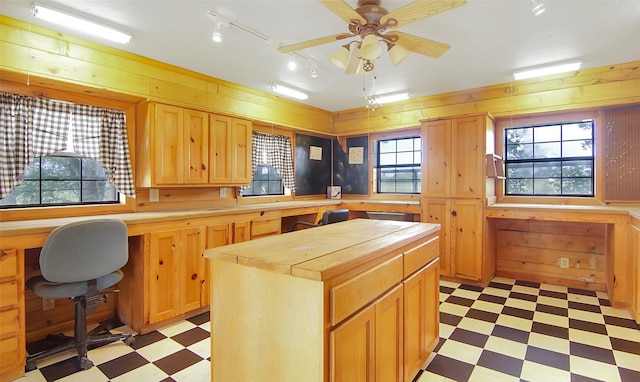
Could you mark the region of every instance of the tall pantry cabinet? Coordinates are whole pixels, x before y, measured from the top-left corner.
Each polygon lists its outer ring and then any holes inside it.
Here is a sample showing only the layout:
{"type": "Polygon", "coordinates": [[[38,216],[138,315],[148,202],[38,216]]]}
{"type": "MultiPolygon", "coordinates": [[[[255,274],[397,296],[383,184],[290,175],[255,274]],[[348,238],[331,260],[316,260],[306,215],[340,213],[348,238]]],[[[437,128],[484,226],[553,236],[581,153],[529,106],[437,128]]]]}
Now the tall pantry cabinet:
{"type": "Polygon", "coordinates": [[[423,141],[422,221],[441,224],[440,241],[440,275],[481,283],[487,283],[495,270],[495,266],[486,254],[483,238],[486,227],[484,212],[487,196],[487,190],[493,194],[493,187],[487,187],[486,168],[486,154],[493,153],[494,123],[490,116],[484,114],[454,118],[421,121],[421,133],[423,141]]]}

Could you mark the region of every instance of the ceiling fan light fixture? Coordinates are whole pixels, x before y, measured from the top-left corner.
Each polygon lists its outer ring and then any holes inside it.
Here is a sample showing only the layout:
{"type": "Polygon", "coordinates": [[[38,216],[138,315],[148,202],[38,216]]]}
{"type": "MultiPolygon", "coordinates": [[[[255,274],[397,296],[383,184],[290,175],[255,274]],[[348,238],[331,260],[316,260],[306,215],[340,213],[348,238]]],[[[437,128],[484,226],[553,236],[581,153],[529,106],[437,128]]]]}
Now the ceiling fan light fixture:
{"type": "Polygon", "coordinates": [[[543,13],[545,10],[544,4],[539,0],[532,0],[532,14],[533,12],[534,16],[537,16],[543,13]]]}
{"type": "Polygon", "coordinates": [[[405,59],[407,58],[410,52],[406,49],[396,44],[389,44],[388,47],[388,53],[390,58],[393,65],[393,66],[397,66],[399,64],[405,59]]]}
{"type": "Polygon", "coordinates": [[[132,38],[131,34],[126,33],[109,26],[78,16],[38,4],[33,4],[32,10],[32,14],[37,18],[78,31],[114,42],[122,44],[127,44],[132,38]]]}
{"type": "Polygon", "coordinates": [[[300,100],[304,100],[308,99],[308,95],[307,94],[297,90],[277,84],[275,84],[275,83],[271,85],[271,90],[279,94],[296,99],[300,100]]]}
{"type": "Polygon", "coordinates": [[[382,49],[375,34],[368,34],[363,38],[361,45],[361,54],[364,59],[371,60],[375,59],[379,57],[382,49]]]}
{"type": "Polygon", "coordinates": [[[554,74],[567,73],[565,72],[577,71],[581,69],[581,61],[565,63],[549,66],[528,69],[521,71],[514,72],[514,80],[521,80],[545,76],[554,74]]]}
{"type": "Polygon", "coordinates": [[[349,51],[350,45],[348,44],[342,46],[337,50],[329,57],[329,61],[336,66],[341,69],[345,69],[349,58],[350,50],[349,51]]]}
{"type": "Polygon", "coordinates": [[[222,36],[220,23],[218,20],[215,24],[214,31],[212,36],[212,40],[217,43],[220,43],[222,40],[222,36]]]}

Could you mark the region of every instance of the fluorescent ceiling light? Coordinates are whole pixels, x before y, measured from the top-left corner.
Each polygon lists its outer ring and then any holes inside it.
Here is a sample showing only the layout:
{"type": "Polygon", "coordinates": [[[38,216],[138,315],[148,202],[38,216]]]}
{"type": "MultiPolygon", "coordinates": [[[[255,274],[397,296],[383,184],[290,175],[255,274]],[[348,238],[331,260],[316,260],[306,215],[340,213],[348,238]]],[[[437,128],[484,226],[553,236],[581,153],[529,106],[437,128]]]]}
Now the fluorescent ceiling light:
{"type": "Polygon", "coordinates": [[[570,62],[572,63],[567,63],[556,65],[527,70],[516,72],[514,72],[514,76],[515,80],[519,80],[537,77],[568,72],[580,70],[581,66],[581,62],[570,62]]]}
{"type": "Polygon", "coordinates": [[[122,44],[127,44],[132,37],[131,35],[103,25],[66,13],[47,7],[38,4],[34,4],[32,11],[35,17],[75,30],[122,44]]]}
{"type": "Polygon", "coordinates": [[[274,92],[290,97],[301,100],[305,100],[308,99],[308,95],[300,91],[296,90],[281,85],[275,84],[271,84],[271,88],[274,92]]]}
{"type": "Polygon", "coordinates": [[[375,96],[375,102],[380,105],[388,103],[400,101],[409,99],[410,97],[409,93],[396,93],[398,94],[383,95],[379,96],[375,96]]]}

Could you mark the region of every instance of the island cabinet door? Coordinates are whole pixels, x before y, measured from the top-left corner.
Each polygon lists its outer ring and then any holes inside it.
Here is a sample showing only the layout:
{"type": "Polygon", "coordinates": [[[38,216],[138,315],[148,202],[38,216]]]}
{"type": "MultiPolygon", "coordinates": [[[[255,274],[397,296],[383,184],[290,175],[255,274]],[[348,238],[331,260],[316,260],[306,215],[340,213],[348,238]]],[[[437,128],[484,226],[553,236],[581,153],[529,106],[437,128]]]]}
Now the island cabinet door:
{"type": "Polygon", "coordinates": [[[401,381],[403,373],[402,364],[402,311],[402,285],[398,285],[374,303],[347,320],[330,333],[330,382],[346,382],[361,381],[374,382],[401,381]]]}

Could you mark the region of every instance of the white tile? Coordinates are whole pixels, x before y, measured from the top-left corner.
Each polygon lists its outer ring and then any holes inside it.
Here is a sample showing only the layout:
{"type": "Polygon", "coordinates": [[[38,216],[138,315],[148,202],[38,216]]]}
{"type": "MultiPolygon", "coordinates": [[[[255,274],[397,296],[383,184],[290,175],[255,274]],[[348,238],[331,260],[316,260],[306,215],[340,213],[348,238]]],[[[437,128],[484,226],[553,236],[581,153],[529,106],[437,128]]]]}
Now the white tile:
{"type": "Polygon", "coordinates": [[[449,339],[442,345],[438,352],[438,354],[446,356],[453,359],[475,365],[477,362],[481,354],[483,349],[481,348],[463,343],[449,339]]]}
{"type": "Polygon", "coordinates": [[[567,298],[568,300],[569,301],[587,304],[593,305],[600,306],[600,302],[598,298],[597,297],[580,295],[581,294],[575,294],[569,293],[567,298]]]}
{"type": "Polygon", "coordinates": [[[502,284],[506,284],[513,285],[515,284],[516,280],[509,278],[499,277],[495,277],[490,281],[502,284]]]}
{"type": "Polygon", "coordinates": [[[527,345],[519,342],[509,340],[502,337],[490,336],[487,341],[484,348],[493,351],[497,353],[507,355],[519,359],[524,359],[526,353],[527,345]]]}
{"type": "Polygon", "coordinates": [[[141,348],[137,350],[140,355],[149,361],[153,362],[160,359],[184,349],[184,347],[175,341],[171,339],[167,338],[148,345],[141,348]]]}
{"type": "Polygon", "coordinates": [[[43,375],[42,374],[39,369],[38,369],[27,372],[24,376],[17,380],[19,382],[47,382],[43,375]]]}
{"type": "Polygon", "coordinates": [[[502,310],[504,305],[489,302],[480,300],[476,300],[472,305],[471,308],[488,312],[500,314],[502,310]]]}
{"type": "Polygon", "coordinates": [[[568,292],[568,288],[564,286],[548,284],[541,284],[539,289],[544,290],[551,291],[561,293],[566,293],[568,292]]]}
{"type": "Polygon", "coordinates": [[[173,336],[187,331],[196,327],[196,325],[188,321],[184,320],[169,326],[159,329],[157,331],[168,337],[172,337],[173,336]]]}
{"type": "Polygon", "coordinates": [[[175,381],[180,382],[211,382],[211,364],[208,360],[203,360],[187,368],[186,368],[171,376],[175,381]]]}
{"type": "Polygon", "coordinates": [[[532,325],[532,321],[517,317],[506,315],[500,315],[496,323],[496,324],[525,331],[530,332],[532,325]]]}
{"type": "Polygon", "coordinates": [[[539,304],[547,305],[557,307],[564,308],[568,308],[568,301],[564,299],[560,299],[544,296],[539,296],[537,302],[539,304]]]}
{"type": "Polygon", "coordinates": [[[508,297],[510,293],[510,290],[506,290],[492,287],[485,287],[483,291],[484,294],[487,294],[500,297],[508,297]]]}
{"type": "Polygon", "coordinates": [[[437,374],[426,371],[424,371],[421,375],[416,382],[455,382],[454,380],[441,376],[437,374]]]}
{"type": "Polygon", "coordinates": [[[100,369],[95,366],[87,370],[80,371],[60,379],[56,382],[85,382],[89,381],[94,382],[106,382],[110,380],[100,371],[100,369]]]}
{"type": "Polygon", "coordinates": [[[529,361],[525,360],[523,364],[521,375],[522,380],[533,382],[565,382],[571,380],[570,373],[566,371],[529,361]]]}
{"type": "Polygon", "coordinates": [[[528,345],[529,345],[567,355],[570,354],[570,345],[569,341],[559,338],[538,333],[532,332],[529,336],[528,345]]]}
{"type": "Polygon", "coordinates": [[[487,335],[491,334],[495,325],[495,324],[484,321],[472,318],[464,317],[456,327],[466,329],[473,332],[480,333],[487,335]]]}
{"type": "Polygon", "coordinates": [[[569,318],[567,317],[535,311],[533,317],[533,321],[566,328],[569,326],[569,318]]]}
{"type": "Polygon", "coordinates": [[[439,326],[439,336],[442,338],[447,339],[455,329],[457,327],[448,324],[440,323],[439,326]]]}
{"type": "Polygon", "coordinates": [[[533,302],[519,299],[515,298],[508,298],[505,303],[506,307],[507,306],[513,307],[529,311],[534,311],[536,308],[536,302],[533,302]]]}
{"type": "Polygon", "coordinates": [[[442,312],[452,314],[460,317],[464,317],[468,311],[469,307],[459,305],[445,302],[441,304],[439,308],[441,313],[442,312]]]}
{"type": "Polygon", "coordinates": [[[447,280],[440,280],[439,283],[440,286],[448,287],[449,288],[453,288],[457,289],[461,284],[460,283],[447,280]]]}
{"type": "Polygon", "coordinates": [[[468,299],[475,300],[479,297],[480,293],[481,292],[477,292],[468,290],[461,289],[457,289],[451,293],[451,295],[460,297],[468,299]]]}
{"type": "MultiPolygon", "coordinates": [[[[640,343],[640,334],[640,330],[636,329],[627,328],[613,325],[606,325],[608,336],[623,339],[640,343]]],[[[640,348],[640,344],[638,345],[640,348]]]]}
{"type": "Polygon", "coordinates": [[[209,358],[211,354],[211,342],[209,338],[202,340],[191,345],[186,348],[188,349],[201,357],[205,359],[209,358]]]}
{"type": "Polygon", "coordinates": [[[490,369],[480,366],[475,366],[472,372],[468,381],[471,382],[486,382],[490,381],[511,382],[518,382],[521,380],[519,378],[490,369]]]}
{"type": "Polygon", "coordinates": [[[149,363],[124,374],[111,380],[113,382],[130,382],[153,381],[160,381],[168,377],[166,373],[152,363],[149,363]]]}
{"type": "Polygon", "coordinates": [[[88,351],[88,357],[93,361],[95,365],[98,365],[111,360],[130,353],[135,351],[134,349],[126,345],[120,341],[113,343],[88,351]]]}
{"type": "Polygon", "coordinates": [[[616,366],[575,356],[570,356],[570,372],[591,378],[609,382],[619,382],[621,381],[618,370],[616,366]]]}
{"type": "Polygon", "coordinates": [[[533,295],[537,296],[539,293],[539,289],[526,286],[518,285],[514,285],[512,289],[512,292],[514,292],[526,294],[533,295]]]}
{"type": "Polygon", "coordinates": [[[614,356],[616,363],[616,365],[627,369],[636,371],[640,372],[640,355],[614,350],[613,349],[614,356]]]}
{"type": "Polygon", "coordinates": [[[600,334],[569,328],[569,338],[571,341],[589,345],[606,349],[612,349],[610,341],[608,336],[600,334]]]}
{"type": "Polygon", "coordinates": [[[601,311],[603,315],[605,315],[620,318],[629,319],[633,319],[631,314],[629,310],[623,309],[619,309],[611,307],[605,306],[601,306],[601,311]]]}
{"type": "Polygon", "coordinates": [[[602,314],[592,312],[576,310],[577,309],[568,309],[568,317],[574,319],[595,323],[601,324],[605,324],[604,318],[602,314]]]}

